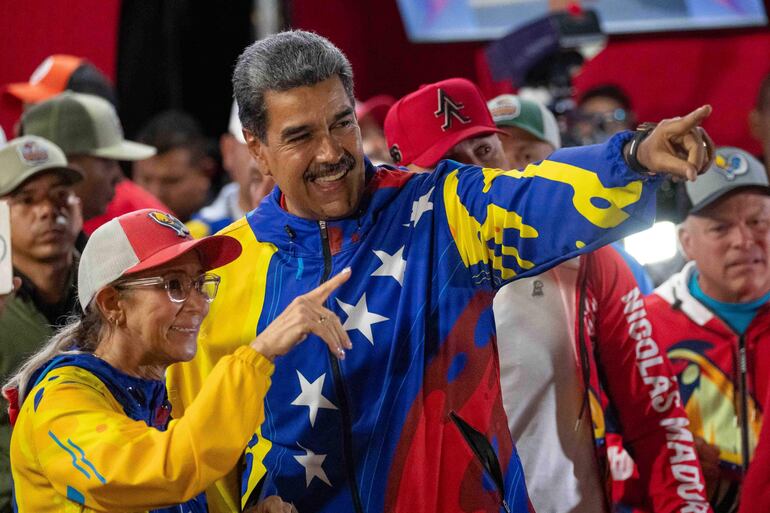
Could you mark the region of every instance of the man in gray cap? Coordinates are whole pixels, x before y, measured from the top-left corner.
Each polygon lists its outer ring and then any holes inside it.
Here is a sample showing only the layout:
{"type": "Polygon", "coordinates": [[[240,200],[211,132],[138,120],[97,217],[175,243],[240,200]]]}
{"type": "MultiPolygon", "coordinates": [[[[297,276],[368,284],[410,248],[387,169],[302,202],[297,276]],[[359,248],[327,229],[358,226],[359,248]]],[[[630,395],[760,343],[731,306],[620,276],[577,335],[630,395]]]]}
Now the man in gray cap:
{"type": "MultiPolygon", "coordinates": [[[[156,152],[153,147],[126,140],[116,111],[109,102],[97,96],[67,91],[26,110],[22,117],[22,132],[46,138],[61,147],[72,166],[80,170],[85,178],[76,186],[75,193],[81,198],[84,219],[88,220],[104,213],[107,206],[115,194],[115,187],[123,177],[118,161],[136,161],[152,157],[156,152]]],[[[137,205],[132,210],[141,207],[137,205]]]]}
{"type": "MultiPolygon", "coordinates": [[[[47,140],[34,136],[25,136],[13,140],[0,150],[0,199],[7,201],[10,209],[12,263],[15,275],[21,279],[13,295],[5,298],[5,304],[0,316],[0,379],[3,383],[9,375],[27,357],[36,351],[76,309],[76,289],[74,285],[77,267],[74,243],[80,228],[78,202],[73,191],[74,186],[82,181],[82,173],[69,165],[62,150],[47,140]]],[[[0,424],[0,512],[11,512],[11,494],[9,450],[10,432],[9,417],[3,412],[0,424]]]]}
{"type": "Polygon", "coordinates": [[[644,310],[626,309],[641,324],[637,331],[657,341],[667,352],[678,378],[682,402],[688,414],[706,479],[710,500],[716,512],[735,511],[741,482],[755,448],[770,377],[770,187],[763,164],[741,149],[725,147],[717,150],[714,165],[695,183],[688,183],[686,187],[692,207],[679,230],[679,240],[688,263],[681,272],[671,277],[645,300],[644,310]]]}

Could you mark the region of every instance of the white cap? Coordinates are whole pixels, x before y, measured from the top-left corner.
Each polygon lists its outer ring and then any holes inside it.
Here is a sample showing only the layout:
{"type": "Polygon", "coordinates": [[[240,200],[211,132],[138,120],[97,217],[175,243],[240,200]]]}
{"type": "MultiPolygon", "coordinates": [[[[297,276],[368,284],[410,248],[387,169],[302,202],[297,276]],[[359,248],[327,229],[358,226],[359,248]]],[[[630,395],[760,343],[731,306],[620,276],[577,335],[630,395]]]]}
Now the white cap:
{"type": "Polygon", "coordinates": [[[231,109],[230,118],[228,128],[229,133],[233,135],[241,144],[246,144],[246,142],[242,132],[242,125],[239,118],[239,112],[237,104],[234,100],[231,109]]]}

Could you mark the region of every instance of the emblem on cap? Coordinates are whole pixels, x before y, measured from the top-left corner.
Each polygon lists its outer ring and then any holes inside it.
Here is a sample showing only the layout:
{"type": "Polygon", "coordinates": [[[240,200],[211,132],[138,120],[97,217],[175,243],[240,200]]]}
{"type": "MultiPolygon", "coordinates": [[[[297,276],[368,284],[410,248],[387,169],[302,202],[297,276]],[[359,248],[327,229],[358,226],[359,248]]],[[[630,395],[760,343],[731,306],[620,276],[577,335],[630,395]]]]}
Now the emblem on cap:
{"type": "Polygon", "coordinates": [[[490,111],[495,120],[502,119],[508,120],[517,118],[521,113],[521,106],[518,98],[508,98],[497,103],[490,111]]]}
{"type": "Polygon", "coordinates": [[[46,163],[49,159],[49,155],[47,149],[34,141],[28,141],[17,148],[20,157],[23,162],[28,165],[33,166],[46,163]]]}
{"type": "Polygon", "coordinates": [[[398,164],[399,163],[400,163],[403,157],[400,149],[396,143],[389,148],[389,153],[394,163],[398,164]]]}
{"type": "Polygon", "coordinates": [[[746,174],[749,169],[749,162],[743,155],[737,154],[723,154],[717,153],[715,160],[715,169],[723,175],[728,181],[732,181],[736,179],[736,177],[746,174]]]}
{"type": "Polygon", "coordinates": [[[441,127],[444,132],[451,128],[453,119],[455,119],[464,124],[470,123],[471,119],[462,115],[460,111],[464,108],[464,104],[454,101],[443,89],[439,88],[437,92],[438,96],[438,110],[434,113],[435,117],[439,118],[443,116],[444,121],[441,127]]]}
{"type": "Polygon", "coordinates": [[[40,82],[49,72],[53,66],[54,60],[52,56],[49,56],[34,70],[29,80],[30,84],[36,84],[40,82]]]}
{"type": "Polygon", "coordinates": [[[153,211],[147,215],[154,221],[159,224],[175,231],[179,237],[186,238],[190,238],[190,233],[187,227],[179,220],[173,216],[159,211],[153,211]]]}

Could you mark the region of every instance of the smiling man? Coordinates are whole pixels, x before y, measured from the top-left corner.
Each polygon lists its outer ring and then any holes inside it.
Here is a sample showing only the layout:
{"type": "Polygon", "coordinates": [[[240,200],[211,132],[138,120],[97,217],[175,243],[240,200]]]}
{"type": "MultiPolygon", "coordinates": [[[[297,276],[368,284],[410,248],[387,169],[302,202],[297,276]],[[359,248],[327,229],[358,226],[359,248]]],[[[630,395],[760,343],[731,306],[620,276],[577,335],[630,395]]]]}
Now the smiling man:
{"type": "MultiPolygon", "coordinates": [[[[272,386],[265,400],[266,419],[248,446],[240,485],[232,478],[209,491],[210,509],[230,512],[261,495],[278,494],[304,512],[526,512],[529,506],[521,466],[508,430],[500,394],[492,302],[496,289],[517,277],[534,274],[648,224],[653,216],[655,180],[628,167],[624,153],[639,171],[646,168],[694,177],[708,160],[710,145],[698,125],[711,109],[702,108],[681,119],[664,121],[646,137],[621,134],[605,145],[562,151],[524,173],[467,166],[459,173],[457,162],[441,161],[433,173],[417,175],[371,164],[364,156],[354,110],[352,68],[343,54],[327,40],[309,32],[295,31],[278,34],[252,44],[239,58],[233,80],[246,140],[261,172],[274,178],[278,186],[253,212],[222,231],[242,242],[242,258],[218,270],[223,277],[219,298],[201,329],[199,351],[193,361],[168,370],[175,415],[182,415],[214,362],[260,333],[263,337],[279,312],[298,296],[349,266],[352,276],[324,305],[340,317],[353,345],[342,361],[330,353],[320,339],[310,334],[304,344],[278,360],[272,386]],[[546,196],[552,209],[541,208],[546,196]]],[[[464,123],[463,107],[437,91],[435,115],[446,124],[464,123]]]]}
{"type": "Polygon", "coordinates": [[[770,240],[770,186],[762,164],[746,152],[735,148],[722,148],[717,151],[715,165],[696,183],[687,185],[688,195],[693,204],[688,216],[680,228],[680,242],[684,253],[690,261],[685,268],[662,285],[645,301],[649,322],[639,328],[640,333],[650,328],[660,346],[666,349],[677,373],[683,402],[695,434],[712,504],[716,512],[735,511],[740,482],[755,448],[761,422],[762,403],[767,395],[770,365],[770,270],[768,263],[770,240]]]}

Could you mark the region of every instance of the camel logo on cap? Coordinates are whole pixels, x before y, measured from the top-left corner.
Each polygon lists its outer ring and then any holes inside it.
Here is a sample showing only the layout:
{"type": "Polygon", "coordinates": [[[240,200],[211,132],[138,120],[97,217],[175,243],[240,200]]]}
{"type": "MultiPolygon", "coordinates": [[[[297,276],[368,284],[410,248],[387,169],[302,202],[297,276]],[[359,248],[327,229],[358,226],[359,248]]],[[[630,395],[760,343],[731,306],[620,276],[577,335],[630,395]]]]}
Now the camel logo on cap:
{"type": "Polygon", "coordinates": [[[403,157],[400,149],[396,143],[389,148],[389,153],[394,163],[398,164],[399,163],[400,163],[403,157]]]}
{"type": "Polygon", "coordinates": [[[738,154],[721,154],[717,153],[715,160],[715,169],[723,175],[728,181],[732,181],[736,179],[736,177],[746,174],[749,169],[749,163],[745,156],[738,154]]]}
{"type": "Polygon", "coordinates": [[[29,141],[17,148],[17,150],[23,162],[28,165],[33,166],[46,163],[49,159],[49,155],[47,149],[34,141],[29,141]]]}
{"type": "Polygon", "coordinates": [[[445,93],[444,89],[438,88],[438,110],[434,113],[435,117],[439,118],[443,115],[444,121],[441,127],[444,132],[451,128],[453,119],[455,119],[464,124],[470,123],[471,119],[462,115],[460,111],[464,108],[464,104],[455,101],[445,93]]]}
{"type": "Polygon", "coordinates": [[[190,233],[186,226],[179,220],[173,216],[159,211],[154,211],[147,214],[151,219],[157,223],[163,226],[174,230],[179,237],[184,238],[190,238],[190,233]]]}

